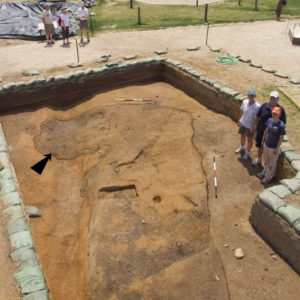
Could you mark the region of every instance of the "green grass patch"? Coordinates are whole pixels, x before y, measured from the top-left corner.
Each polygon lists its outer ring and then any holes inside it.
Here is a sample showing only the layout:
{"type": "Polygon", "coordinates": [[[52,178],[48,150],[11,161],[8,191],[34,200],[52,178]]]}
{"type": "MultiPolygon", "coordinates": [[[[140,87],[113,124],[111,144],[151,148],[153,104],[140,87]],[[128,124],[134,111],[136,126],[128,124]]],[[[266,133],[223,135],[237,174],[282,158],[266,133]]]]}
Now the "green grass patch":
{"type": "MultiPolygon", "coordinates": [[[[104,1],[98,1],[98,5],[89,10],[97,13],[93,18],[93,28],[95,32],[102,31],[116,30],[147,29],[157,29],[170,27],[196,25],[205,24],[204,17],[205,5],[198,6],[170,5],[150,5],[139,2],[133,2],[133,9],[130,9],[130,2],[122,0],[104,1]],[[137,7],[141,7],[141,25],[138,25],[137,16],[137,7]]],[[[250,22],[258,20],[274,20],[275,16],[276,0],[258,0],[258,11],[255,10],[255,0],[241,0],[242,5],[238,6],[238,0],[228,0],[223,3],[209,5],[208,14],[208,22],[212,24],[235,22],[250,22]]],[[[300,1],[289,1],[287,5],[283,8],[283,15],[300,16],[300,1]]]]}

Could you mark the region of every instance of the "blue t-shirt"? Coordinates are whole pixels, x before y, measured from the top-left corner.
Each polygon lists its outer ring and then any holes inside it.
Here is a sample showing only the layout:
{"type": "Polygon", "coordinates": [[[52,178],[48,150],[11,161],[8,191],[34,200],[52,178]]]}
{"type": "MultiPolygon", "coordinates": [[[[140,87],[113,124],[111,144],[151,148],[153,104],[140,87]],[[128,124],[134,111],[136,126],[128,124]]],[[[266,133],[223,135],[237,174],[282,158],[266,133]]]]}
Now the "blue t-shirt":
{"type": "MultiPolygon", "coordinates": [[[[268,102],[262,104],[256,116],[261,118],[257,129],[258,134],[263,135],[264,132],[266,127],[266,123],[272,116],[272,111],[270,107],[270,103],[268,102]]],[[[282,120],[285,125],[286,123],[286,114],[284,109],[281,105],[277,104],[276,106],[281,108],[281,111],[280,120],[282,120]]]]}
{"type": "Polygon", "coordinates": [[[286,134],[285,128],[285,124],[280,120],[276,123],[274,122],[273,118],[270,118],[266,123],[266,128],[268,128],[268,130],[266,138],[265,143],[269,148],[274,148],[274,150],[277,146],[280,136],[286,134]]]}

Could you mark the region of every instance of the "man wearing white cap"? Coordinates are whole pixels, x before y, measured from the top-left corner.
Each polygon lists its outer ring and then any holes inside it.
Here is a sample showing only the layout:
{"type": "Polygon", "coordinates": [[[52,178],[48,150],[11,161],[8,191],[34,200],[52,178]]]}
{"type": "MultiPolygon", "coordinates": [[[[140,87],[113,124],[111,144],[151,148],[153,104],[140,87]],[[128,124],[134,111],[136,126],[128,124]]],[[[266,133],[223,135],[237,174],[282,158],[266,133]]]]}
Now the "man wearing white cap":
{"type": "Polygon", "coordinates": [[[79,42],[83,43],[83,29],[87,30],[86,31],[87,39],[88,44],[90,42],[89,35],[89,31],[88,14],[88,10],[85,6],[85,3],[83,2],[81,2],[81,7],[78,9],[76,13],[77,17],[78,18],[80,23],[79,24],[81,39],[81,41],[79,42]]]}
{"type": "Polygon", "coordinates": [[[258,150],[258,155],[256,159],[251,163],[254,165],[261,165],[262,159],[262,151],[263,153],[262,142],[263,137],[266,127],[266,123],[268,119],[272,118],[272,111],[275,107],[279,107],[281,110],[280,119],[285,125],[286,123],[286,114],[284,108],[278,104],[279,98],[279,93],[276,91],[272,91],[269,98],[269,102],[265,103],[262,104],[256,116],[255,126],[254,129],[257,133],[256,138],[256,146],[258,150]]]}

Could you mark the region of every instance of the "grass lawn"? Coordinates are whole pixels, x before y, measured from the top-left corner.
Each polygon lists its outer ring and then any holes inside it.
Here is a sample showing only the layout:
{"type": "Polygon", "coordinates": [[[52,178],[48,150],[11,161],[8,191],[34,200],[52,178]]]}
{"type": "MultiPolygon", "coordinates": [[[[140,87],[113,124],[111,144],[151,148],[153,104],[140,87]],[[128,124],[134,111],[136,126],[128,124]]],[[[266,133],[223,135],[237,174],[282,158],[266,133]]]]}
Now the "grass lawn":
{"type": "MultiPolygon", "coordinates": [[[[93,28],[95,32],[99,31],[141,29],[156,29],[170,27],[180,26],[197,25],[206,23],[204,20],[204,5],[197,6],[171,5],[150,5],[134,1],[133,4],[133,9],[130,9],[130,2],[122,0],[99,0],[98,5],[90,9],[90,12],[95,12],[96,16],[93,16],[93,28]],[[141,25],[137,25],[137,7],[141,7],[141,25]]],[[[270,20],[275,19],[276,0],[258,0],[258,11],[255,11],[255,0],[241,0],[241,6],[238,5],[238,0],[228,0],[223,3],[209,5],[208,10],[208,22],[213,24],[231,22],[249,22],[259,20],[270,20]]],[[[300,17],[300,0],[289,0],[287,5],[283,9],[283,15],[296,16],[300,17]]]]}

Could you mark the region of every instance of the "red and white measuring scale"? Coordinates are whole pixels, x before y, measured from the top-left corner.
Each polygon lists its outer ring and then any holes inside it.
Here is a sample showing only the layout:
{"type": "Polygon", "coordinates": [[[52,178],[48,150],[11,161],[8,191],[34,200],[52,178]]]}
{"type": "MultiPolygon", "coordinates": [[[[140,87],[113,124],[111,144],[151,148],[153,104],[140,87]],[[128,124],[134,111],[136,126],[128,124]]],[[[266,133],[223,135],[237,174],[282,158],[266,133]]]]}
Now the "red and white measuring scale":
{"type": "Polygon", "coordinates": [[[216,167],[216,160],[214,155],[213,159],[214,171],[214,182],[215,194],[216,199],[218,195],[217,182],[216,167]]]}

